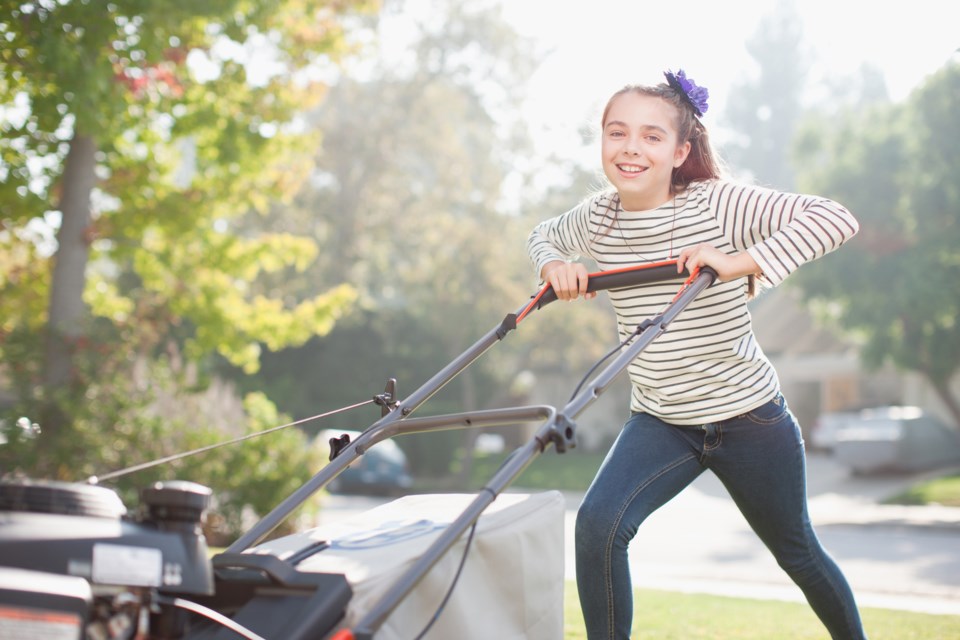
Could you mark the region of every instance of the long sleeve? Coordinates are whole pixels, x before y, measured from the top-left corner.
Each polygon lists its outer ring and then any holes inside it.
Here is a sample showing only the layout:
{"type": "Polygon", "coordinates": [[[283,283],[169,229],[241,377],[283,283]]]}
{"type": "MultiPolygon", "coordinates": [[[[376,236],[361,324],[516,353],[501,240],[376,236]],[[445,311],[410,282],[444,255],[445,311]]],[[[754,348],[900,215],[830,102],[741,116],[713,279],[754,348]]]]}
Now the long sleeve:
{"type": "MultiPolygon", "coordinates": [[[[799,266],[839,247],[858,231],[858,223],[843,206],[826,199],[713,180],[696,182],[674,199],[653,210],[641,212],[623,211],[615,192],[596,196],[570,211],[537,226],[528,237],[527,248],[538,273],[548,261],[583,256],[595,260],[600,271],[673,258],[684,248],[706,243],[732,256],[747,250],[763,270],[762,284],[776,286],[799,266]]],[[[691,303],[672,323],[668,333],[648,346],[627,368],[632,384],[631,410],[650,412],[675,425],[701,425],[739,415],[775,397],[780,387],[776,372],[752,333],[745,278],[716,283],[691,303]]],[[[608,291],[617,316],[619,336],[623,340],[645,321],[659,312],[675,297],[679,280],[608,291]]]]}
{"type": "Polygon", "coordinates": [[[587,200],[562,215],[546,220],[535,227],[528,236],[526,248],[537,274],[541,272],[543,266],[553,260],[574,260],[581,256],[590,254],[589,233],[588,223],[593,200],[587,200]]]}
{"type": "Polygon", "coordinates": [[[723,183],[718,183],[711,195],[711,206],[727,239],[740,251],[748,251],[761,268],[767,285],[776,286],[801,265],[818,258],[838,248],[857,233],[859,226],[852,214],[840,204],[826,198],[780,192],[764,188],[723,183]]]}

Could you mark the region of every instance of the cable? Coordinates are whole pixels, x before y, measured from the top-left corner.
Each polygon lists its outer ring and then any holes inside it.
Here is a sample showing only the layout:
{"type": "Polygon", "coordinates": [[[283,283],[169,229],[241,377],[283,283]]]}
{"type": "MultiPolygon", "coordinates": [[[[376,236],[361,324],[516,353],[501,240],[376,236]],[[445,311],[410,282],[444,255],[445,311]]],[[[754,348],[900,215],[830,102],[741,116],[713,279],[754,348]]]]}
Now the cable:
{"type": "Polygon", "coordinates": [[[159,603],[183,609],[200,616],[204,617],[221,625],[248,640],[266,640],[266,639],[252,631],[240,625],[233,620],[212,609],[184,599],[159,595],[156,599],[159,603]]]}
{"type": "Polygon", "coordinates": [[[657,323],[668,306],[676,301],[687,289],[701,272],[698,266],[689,276],[667,306],[657,314],[651,318],[643,322],[625,339],[618,345],[603,356],[594,364],[581,380],[574,391],[571,395],[570,400],[577,396],[581,390],[583,386],[598,368],[620,350],[629,344],[629,342],[641,334],[647,328],[657,323]]]}
{"type": "Polygon", "coordinates": [[[452,582],[446,594],[435,613],[425,627],[415,638],[415,640],[421,640],[432,627],[438,619],[448,602],[458,581],[464,567],[477,525],[477,521],[474,521],[469,533],[461,560],[452,582]]]}
{"type": "Polygon", "coordinates": [[[99,476],[90,476],[87,480],[88,484],[97,484],[101,481],[108,480],[156,466],[240,442],[294,426],[333,415],[366,405],[374,403],[375,399],[366,401],[343,407],[328,412],[267,429],[263,431],[245,435],[231,440],[202,447],[189,451],[164,457],[159,459],[143,463],[99,476]]]}
{"type": "Polygon", "coordinates": [[[572,401],[580,392],[582,388],[598,368],[602,365],[631,342],[641,332],[637,330],[599,359],[587,372],[582,378],[568,400],[572,401]]]}

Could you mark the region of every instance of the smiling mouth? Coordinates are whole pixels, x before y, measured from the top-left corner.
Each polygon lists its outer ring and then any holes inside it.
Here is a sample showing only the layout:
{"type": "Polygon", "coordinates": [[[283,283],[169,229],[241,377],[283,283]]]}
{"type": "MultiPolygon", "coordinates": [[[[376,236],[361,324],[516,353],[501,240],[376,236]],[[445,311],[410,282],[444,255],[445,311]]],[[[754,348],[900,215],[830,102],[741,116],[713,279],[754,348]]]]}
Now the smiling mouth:
{"type": "Polygon", "coordinates": [[[637,175],[647,170],[649,168],[643,166],[628,164],[616,164],[617,167],[622,173],[630,175],[637,175]]]}

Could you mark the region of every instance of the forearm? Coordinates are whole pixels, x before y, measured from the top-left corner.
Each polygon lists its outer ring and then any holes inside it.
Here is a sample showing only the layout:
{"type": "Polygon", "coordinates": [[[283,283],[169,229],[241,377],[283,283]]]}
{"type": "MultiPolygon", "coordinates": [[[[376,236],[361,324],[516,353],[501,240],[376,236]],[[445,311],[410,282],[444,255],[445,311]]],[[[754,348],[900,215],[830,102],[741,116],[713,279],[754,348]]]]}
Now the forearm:
{"type": "Polygon", "coordinates": [[[545,263],[541,269],[539,274],[542,281],[547,282],[550,274],[553,270],[563,266],[568,263],[563,260],[551,260],[545,263]]]}
{"type": "Polygon", "coordinates": [[[689,247],[680,252],[677,263],[678,273],[685,268],[692,273],[695,269],[707,266],[715,270],[720,281],[729,281],[748,276],[762,274],[762,269],[750,253],[745,251],[734,254],[727,254],[708,244],[703,243],[689,247]]]}
{"type": "Polygon", "coordinates": [[[545,268],[552,263],[561,263],[574,260],[589,253],[589,248],[586,242],[587,234],[587,220],[589,216],[589,206],[584,203],[562,215],[542,222],[532,229],[527,239],[526,249],[536,271],[542,277],[546,274],[545,268]]]}
{"type": "Polygon", "coordinates": [[[732,280],[753,275],[756,276],[762,275],[762,269],[750,253],[745,251],[731,257],[728,269],[725,276],[721,276],[721,280],[732,280]]]}
{"type": "Polygon", "coordinates": [[[777,285],[801,265],[833,251],[856,234],[859,224],[847,209],[832,200],[816,196],[780,192],[765,188],[727,183],[718,183],[711,195],[711,206],[726,238],[737,250],[749,253],[758,268],[757,273],[771,286],[777,285]]]}

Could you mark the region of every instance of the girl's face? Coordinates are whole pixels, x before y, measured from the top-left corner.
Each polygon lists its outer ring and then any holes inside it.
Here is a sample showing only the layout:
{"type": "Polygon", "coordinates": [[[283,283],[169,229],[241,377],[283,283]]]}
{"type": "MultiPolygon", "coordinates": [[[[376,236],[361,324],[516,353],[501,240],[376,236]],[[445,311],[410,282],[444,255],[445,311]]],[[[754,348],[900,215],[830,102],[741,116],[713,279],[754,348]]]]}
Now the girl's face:
{"type": "Polygon", "coordinates": [[[610,104],[603,124],[601,154],[604,173],[619,193],[622,205],[626,210],[637,211],[653,209],[670,200],[672,170],[684,162],[690,150],[690,141],[679,142],[675,125],[676,115],[674,107],[660,98],[631,91],[615,97],[610,104]]]}

